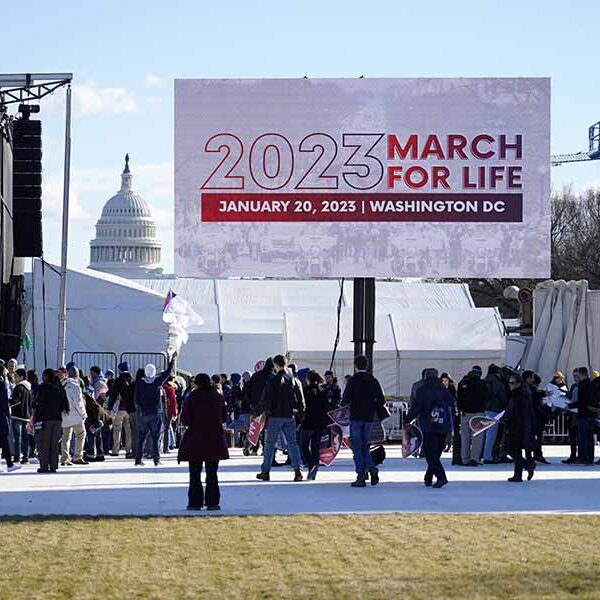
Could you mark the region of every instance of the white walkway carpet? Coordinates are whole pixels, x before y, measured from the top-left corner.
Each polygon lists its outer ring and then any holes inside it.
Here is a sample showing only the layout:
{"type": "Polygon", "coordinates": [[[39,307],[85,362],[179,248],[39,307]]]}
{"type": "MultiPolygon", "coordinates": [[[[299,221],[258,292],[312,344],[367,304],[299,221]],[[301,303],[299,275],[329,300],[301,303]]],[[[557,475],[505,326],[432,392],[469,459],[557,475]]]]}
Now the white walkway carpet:
{"type": "MultiPolygon", "coordinates": [[[[449,467],[449,456],[444,458],[450,483],[441,490],[426,488],[422,484],[425,461],[417,459],[401,460],[399,446],[387,447],[388,457],[381,469],[380,486],[355,489],[348,487],[354,476],[350,452],[344,450],[330,469],[322,468],[315,482],[292,483],[293,471],[288,467],[272,469],[270,483],[257,481],[254,476],[259,470],[261,458],[243,457],[240,450],[232,450],[232,458],[221,463],[220,472],[222,514],[365,513],[400,512],[505,513],[600,513],[600,467],[566,466],[559,461],[567,455],[567,447],[547,447],[545,451],[552,465],[539,465],[533,481],[515,485],[505,480],[512,474],[511,465],[483,466],[475,468],[449,467]]],[[[37,465],[25,465],[22,470],[12,473],[0,472],[0,515],[184,515],[187,502],[187,464],[177,465],[175,453],[164,457],[162,466],[133,467],[133,461],[108,457],[106,462],[80,466],[63,467],[54,475],[36,474],[37,465]]]]}

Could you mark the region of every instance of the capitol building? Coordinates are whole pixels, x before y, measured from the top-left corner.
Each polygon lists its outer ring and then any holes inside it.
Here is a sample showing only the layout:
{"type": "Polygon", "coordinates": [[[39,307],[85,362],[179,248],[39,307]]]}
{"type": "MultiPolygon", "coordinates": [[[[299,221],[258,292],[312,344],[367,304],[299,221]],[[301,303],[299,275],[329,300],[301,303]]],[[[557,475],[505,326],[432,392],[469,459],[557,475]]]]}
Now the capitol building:
{"type": "Polygon", "coordinates": [[[156,236],[156,226],[148,205],[145,200],[132,190],[132,176],[129,166],[129,155],[125,156],[125,167],[121,175],[121,186],[119,191],[106,202],[96,226],[96,237],[90,243],[90,268],[96,270],[131,279],[141,279],[158,276],[162,273],[161,260],[161,245],[156,236]]]}

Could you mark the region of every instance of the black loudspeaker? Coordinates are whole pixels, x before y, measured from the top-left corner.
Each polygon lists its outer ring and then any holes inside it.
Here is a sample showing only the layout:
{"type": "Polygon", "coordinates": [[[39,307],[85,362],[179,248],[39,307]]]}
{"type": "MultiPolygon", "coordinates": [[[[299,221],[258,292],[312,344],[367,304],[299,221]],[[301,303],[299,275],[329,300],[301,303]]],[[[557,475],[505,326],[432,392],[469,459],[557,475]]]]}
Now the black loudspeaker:
{"type": "Polygon", "coordinates": [[[42,232],[42,135],[41,120],[20,119],[13,122],[13,222],[14,256],[19,257],[41,257],[43,249],[42,232]]]}

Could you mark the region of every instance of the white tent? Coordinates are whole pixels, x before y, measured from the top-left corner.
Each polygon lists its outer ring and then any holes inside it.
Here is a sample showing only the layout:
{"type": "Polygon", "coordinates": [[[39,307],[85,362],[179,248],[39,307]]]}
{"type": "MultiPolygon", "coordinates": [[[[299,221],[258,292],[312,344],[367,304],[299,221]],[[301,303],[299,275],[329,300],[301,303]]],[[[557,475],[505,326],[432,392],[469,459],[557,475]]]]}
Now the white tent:
{"type": "MultiPolygon", "coordinates": [[[[180,354],[179,367],[191,372],[205,371],[209,373],[251,370],[257,361],[288,349],[301,365],[328,366],[335,336],[336,311],[340,293],[340,283],[334,280],[216,280],[165,278],[133,281],[90,270],[70,269],[67,280],[67,360],[76,352],[142,353],[163,351],[166,347],[167,327],[162,321],[163,299],[169,289],[185,298],[204,320],[204,324],[193,328],[180,354]]],[[[378,372],[385,372],[386,386],[391,393],[403,393],[419,370],[433,362],[458,377],[473,362],[501,361],[503,356],[503,338],[493,309],[475,309],[466,285],[411,282],[377,282],[377,337],[376,352],[378,372]]],[[[52,266],[35,261],[34,272],[27,285],[28,301],[32,308],[26,329],[34,341],[35,365],[38,369],[55,363],[57,338],[59,275],[52,266]]],[[[346,282],[342,296],[343,334],[338,357],[346,362],[339,364],[338,374],[351,372],[352,282],[346,282]]],[[[25,357],[29,365],[32,357],[25,357]]]]}
{"type": "MultiPolygon", "coordinates": [[[[379,314],[376,319],[376,325],[374,354],[375,372],[388,394],[399,396],[408,395],[413,382],[420,378],[421,371],[428,367],[435,367],[441,372],[445,371],[455,378],[461,378],[475,363],[485,368],[492,363],[500,364],[504,361],[505,347],[503,326],[497,310],[493,308],[462,308],[441,310],[397,310],[393,313],[379,314]]],[[[321,371],[329,368],[336,331],[336,320],[317,314],[286,313],[284,338],[285,348],[295,362],[321,371]]],[[[347,309],[342,312],[340,323],[340,337],[334,367],[339,376],[352,372],[353,348],[352,341],[352,312],[347,309]]]]}
{"type": "Polygon", "coordinates": [[[585,366],[595,369],[600,367],[600,291],[589,291],[587,281],[573,281],[567,282],[561,281],[547,281],[537,285],[534,291],[534,335],[524,362],[524,367],[538,372],[543,382],[549,381],[556,370],[561,370],[572,384],[571,372],[574,368],[585,366]]]}

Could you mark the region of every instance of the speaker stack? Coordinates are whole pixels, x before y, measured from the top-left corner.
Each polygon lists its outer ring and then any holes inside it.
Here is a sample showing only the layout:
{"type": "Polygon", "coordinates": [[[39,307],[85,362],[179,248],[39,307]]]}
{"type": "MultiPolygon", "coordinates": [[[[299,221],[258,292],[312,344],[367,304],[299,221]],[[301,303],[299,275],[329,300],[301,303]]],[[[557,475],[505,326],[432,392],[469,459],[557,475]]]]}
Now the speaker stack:
{"type": "Polygon", "coordinates": [[[24,118],[13,121],[13,223],[14,257],[41,257],[43,249],[42,232],[42,150],[41,121],[24,118]]]}

